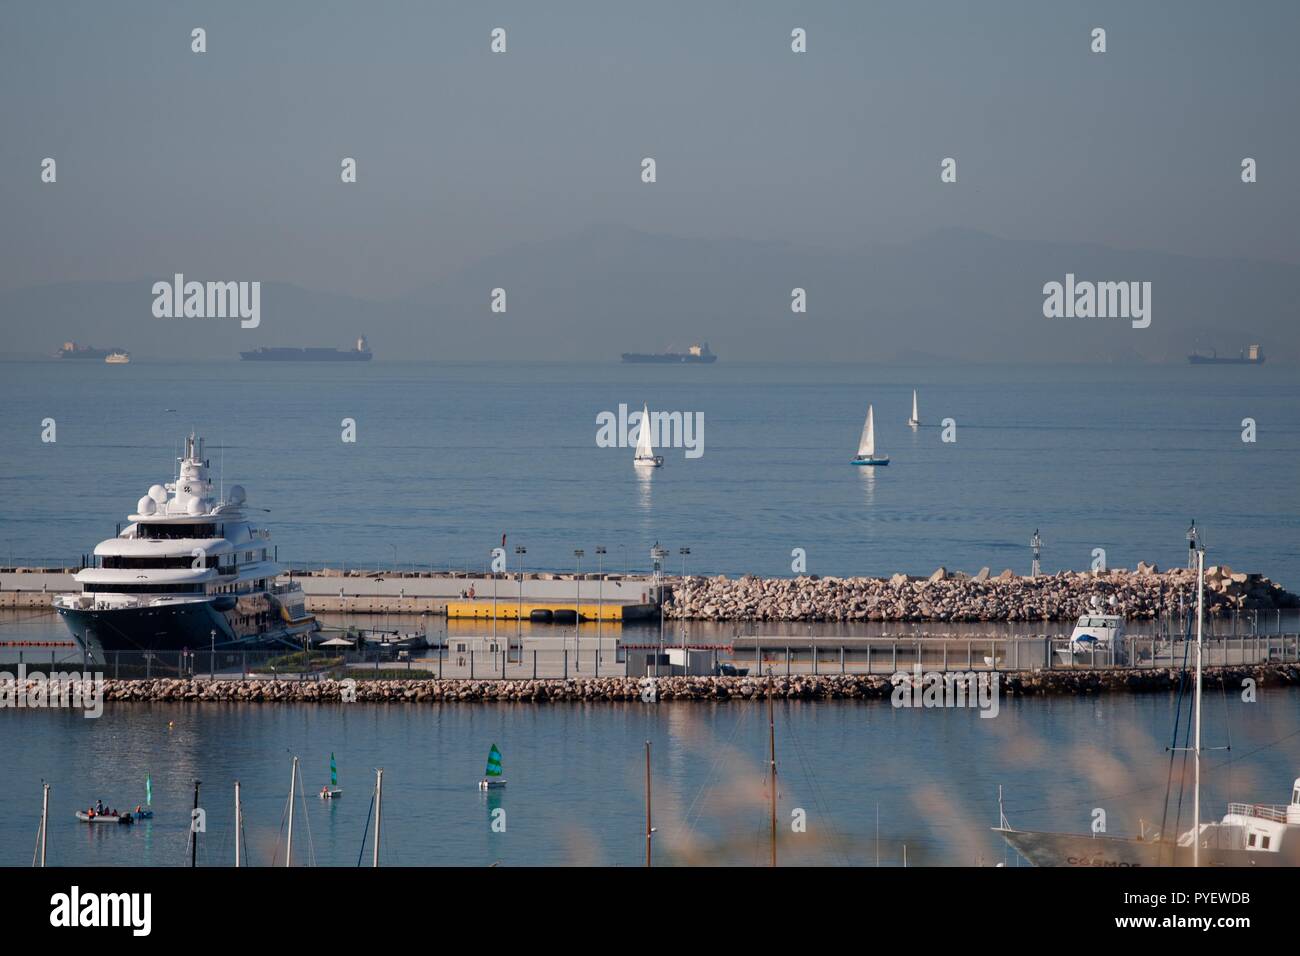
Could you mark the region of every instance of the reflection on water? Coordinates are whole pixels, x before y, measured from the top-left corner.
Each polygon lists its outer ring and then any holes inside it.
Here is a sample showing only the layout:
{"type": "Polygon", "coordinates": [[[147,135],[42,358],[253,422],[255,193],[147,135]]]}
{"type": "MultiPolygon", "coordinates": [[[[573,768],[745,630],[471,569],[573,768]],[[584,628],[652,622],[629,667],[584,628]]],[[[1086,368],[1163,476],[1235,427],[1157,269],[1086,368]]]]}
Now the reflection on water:
{"type": "Polygon", "coordinates": [[[876,477],[876,468],[872,466],[854,466],[862,486],[864,504],[870,509],[874,504],[876,477]]]}
{"type": "MultiPolygon", "coordinates": [[[[285,705],[141,704],[111,706],[99,721],[53,711],[0,710],[0,864],[28,865],[34,844],[43,779],[52,785],[49,848],[51,865],[187,865],[189,812],[197,777],[208,826],[197,847],[200,866],[233,862],[234,780],[240,780],[249,865],[283,861],[291,753],[300,756],[303,797],[295,801],[294,862],[350,866],[372,854],[374,767],[385,769],[381,862],[391,865],[549,865],[582,862],[637,866],[644,851],[644,744],[651,741],[657,863],[756,863],[766,857],[766,706],[758,701],[717,703],[285,705]],[[135,804],[146,775],[152,775],[154,819],[133,827],[88,826],[73,814],[99,797],[116,806],[135,804]],[[479,791],[485,751],[494,741],[502,751],[508,789],[479,791]],[[332,751],[348,797],[327,802],[311,796],[326,779],[332,751]]],[[[1137,833],[1141,820],[1159,819],[1166,781],[1165,747],[1174,715],[1174,694],[1003,700],[995,720],[968,709],[896,709],[883,702],[776,701],[779,820],[807,812],[807,834],[781,830],[782,863],[857,864],[900,865],[904,842],[912,865],[1002,861],[1004,849],[988,828],[997,820],[998,785],[1004,786],[1007,815],[1016,826],[1087,832],[1092,807],[1106,806],[1111,833],[1137,833]]],[[[1300,691],[1275,687],[1250,705],[1233,696],[1206,695],[1205,743],[1220,746],[1230,725],[1234,751],[1207,754],[1203,803],[1217,817],[1227,801],[1283,803],[1300,766],[1300,739],[1293,732],[1300,691]]]]}
{"type": "Polygon", "coordinates": [[[652,510],[652,491],[653,479],[656,469],[648,466],[634,465],[634,471],[636,476],[638,491],[638,504],[642,510],[648,512],[652,510]]]}

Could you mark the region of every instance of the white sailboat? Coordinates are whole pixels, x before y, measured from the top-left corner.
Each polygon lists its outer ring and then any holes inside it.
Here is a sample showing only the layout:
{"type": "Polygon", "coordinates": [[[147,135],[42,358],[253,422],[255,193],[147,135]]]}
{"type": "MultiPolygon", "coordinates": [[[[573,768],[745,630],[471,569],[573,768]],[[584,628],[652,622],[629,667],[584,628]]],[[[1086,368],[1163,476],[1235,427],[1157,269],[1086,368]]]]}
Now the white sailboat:
{"type": "Polygon", "coordinates": [[[914,388],[913,395],[911,416],[907,423],[911,428],[916,429],[920,423],[918,408],[917,392],[914,388]]]}
{"type": "Polygon", "coordinates": [[[869,405],[857,455],[851,463],[856,466],[881,466],[889,464],[889,456],[877,457],[875,453],[874,420],[873,407],[869,405]]]}
{"type": "Polygon", "coordinates": [[[655,454],[650,435],[651,423],[648,405],[643,405],[643,409],[634,461],[634,466],[640,468],[650,468],[663,466],[663,457],[655,454]]]}

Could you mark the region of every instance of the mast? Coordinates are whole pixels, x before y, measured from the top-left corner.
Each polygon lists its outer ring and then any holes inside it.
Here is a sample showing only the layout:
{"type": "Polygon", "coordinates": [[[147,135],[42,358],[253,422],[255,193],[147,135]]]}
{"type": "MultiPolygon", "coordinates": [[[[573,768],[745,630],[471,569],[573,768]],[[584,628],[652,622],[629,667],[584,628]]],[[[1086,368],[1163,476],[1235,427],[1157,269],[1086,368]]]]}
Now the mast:
{"type": "Polygon", "coordinates": [[[382,786],[383,768],[376,770],[376,811],[373,856],[373,867],[378,869],[379,865],[382,806],[382,786]]]}
{"type": "Polygon", "coordinates": [[[645,866],[648,868],[652,866],[652,855],[651,851],[653,830],[652,823],[651,798],[651,775],[650,768],[651,746],[650,742],[646,740],[645,747],[645,800],[646,822],[645,836],[646,846],[645,866]]]}
{"type": "Polygon", "coordinates": [[[776,781],[776,769],[774,735],[774,715],[772,691],[772,676],[769,669],[768,692],[769,742],[770,802],[770,866],[775,868],[777,864],[776,781]]]}
{"type": "Polygon", "coordinates": [[[1193,867],[1199,867],[1200,824],[1201,726],[1202,684],[1202,643],[1204,568],[1204,549],[1197,549],[1197,618],[1196,641],[1196,677],[1194,713],[1194,789],[1193,816],[1193,867]]]}
{"type": "Polygon", "coordinates": [[[196,779],[194,785],[194,803],[193,807],[195,812],[192,817],[191,832],[191,868],[196,867],[197,844],[198,831],[195,826],[197,814],[199,807],[199,797],[200,781],[196,779]]]}
{"type": "Polygon", "coordinates": [[[49,783],[41,783],[40,788],[40,822],[40,865],[44,870],[45,862],[45,845],[47,841],[49,818],[49,783]]]}
{"type": "Polygon", "coordinates": [[[295,755],[293,759],[291,775],[291,788],[289,798],[288,827],[288,832],[286,850],[286,858],[285,867],[291,866],[291,860],[293,829],[293,819],[294,809],[293,800],[295,793],[297,782],[297,773],[298,759],[295,755]]]}
{"type": "Polygon", "coordinates": [[[235,857],[235,867],[240,868],[242,816],[242,810],[240,794],[240,784],[237,779],[234,784],[235,802],[235,830],[234,835],[235,857]]]}

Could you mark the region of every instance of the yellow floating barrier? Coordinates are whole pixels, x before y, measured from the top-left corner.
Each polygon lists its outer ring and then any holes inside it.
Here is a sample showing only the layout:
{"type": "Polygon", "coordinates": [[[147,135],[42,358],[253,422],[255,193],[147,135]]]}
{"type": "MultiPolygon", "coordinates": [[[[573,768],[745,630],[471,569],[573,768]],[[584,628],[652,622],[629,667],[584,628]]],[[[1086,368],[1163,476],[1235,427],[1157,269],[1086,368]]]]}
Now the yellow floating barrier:
{"type": "MultiPolygon", "coordinates": [[[[570,602],[525,602],[521,605],[517,602],[510,601],[503,596],[496,601],[496,619],[514,621],[522,617],[525,621],[531,618],[533,611],[545,611],[553,614],[558,611],[573,613],[579,606],[581,616],[585,621],[623,622],[625,605],[611,602],[600,603],[583,601],[580,605],[570,602]]],[[[489,598],[485,600],[481,597],[473,600],[454,600],[447,603],[447,619],[493,620],[493,601],[489,598]]]]}

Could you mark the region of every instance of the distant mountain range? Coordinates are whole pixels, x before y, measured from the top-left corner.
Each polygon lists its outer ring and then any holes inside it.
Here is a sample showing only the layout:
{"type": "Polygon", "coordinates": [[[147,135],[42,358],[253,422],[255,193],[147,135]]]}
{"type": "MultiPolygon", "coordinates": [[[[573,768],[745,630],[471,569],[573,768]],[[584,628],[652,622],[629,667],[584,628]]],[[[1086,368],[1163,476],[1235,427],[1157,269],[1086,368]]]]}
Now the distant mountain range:
{"type": "Polygon", "coordinates": [[[441,280],[386,302],[322,293],[252,275],[207,275],[190,266],[185,277],[198,280],[262,280],[261,327],[244,330],[235,319],[157,319],[151,314],[152,284],[170,273],[124,282],[69,282],[0,292],[0,356],[48,356],[66,339],[94,345],[120,344],[136,358],[238,358],[238,351],[265,345],[345,346],[364,333],[379,359],[617,360],[623,351],[658,351],[707,339],[725,361],[975,361],[1182,362],[1193,348],[1234,354],[1248,343],[1261,343],[1270,363],[1300,361],[1300,325],[1295,318],[1300,266],[1248,260],[1208,259],[1074,243],[1002,239],[971,230],[945,230],[912,242],[847,253],[784,242],[681,238],[600,224],[566,237],[509,247],[441,280]],[[1044,319],[1043,285],[1071,274],[1092,281],[1151,281],[1151,327],[1137,330],[1123,319],[1044,319]],[[790,312],[791,289],[807,290],[808,314],[790,312]],[[505,288],[507,312],[490,312],[491,289],[505,288]]]}

